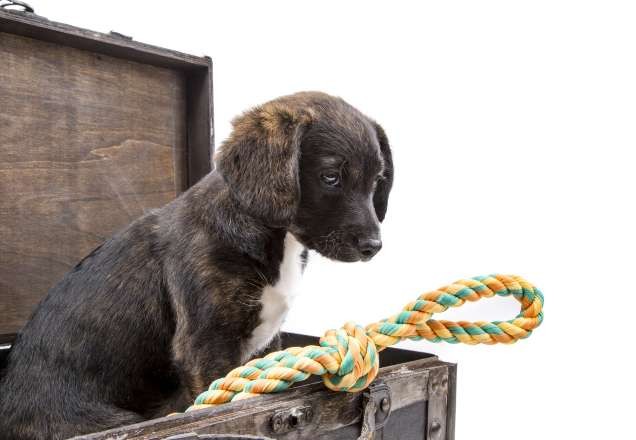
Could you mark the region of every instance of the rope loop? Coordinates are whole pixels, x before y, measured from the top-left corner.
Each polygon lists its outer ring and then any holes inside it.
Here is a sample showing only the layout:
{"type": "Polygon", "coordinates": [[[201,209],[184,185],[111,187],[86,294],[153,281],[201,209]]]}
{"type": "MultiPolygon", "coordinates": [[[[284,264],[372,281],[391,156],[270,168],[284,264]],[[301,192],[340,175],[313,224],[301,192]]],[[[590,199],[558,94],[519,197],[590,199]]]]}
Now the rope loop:
{"type": "Polygon", "coordinates": [[[256,359],[234,369],[227,376],[213,381],[208,390],[200,394],[188,411],[263,394],[282,391],[312,375],[321,376],[326,386],[331,390],[354,392],[365,389],[376,377],[379,369],[379,352],[404,339],[425,339],[432,342],[465,343],[470,345],[503,343],[509,344],[528,337],[543,321],[543,295],[535,286],[519,276],[495,274],[464,279],[430,292],[425,293],[406,305],[401,312],[364,328],[349,322],[340,329],[327,331],[320,340],[320,346],[294,347],[271,353],[262,358],[256,359]],[[520,312],[515,318],[505,321],[461,321],[435,320],[430,318],[436,313],[441,313],[453,307],[495,296],[512,296],[521,304],[520,312]]]}
{"type": "Polygon", "coordinates": [[[543,296],[539,290],[521,277],[496,274],[459,280],[454,283],[436,290],[422,294],[414,301],[407,304],[399,314],[367,326],[366,331],[380,349],[393,345],[403,339],[425,339],[431,342],[463,343],[472,345],[479,344],[512,343],[530,336],[532,330],[540,325],[543,319],[543,296]],[[496,296],[513,296],[521,305],[521,311],[515,318],[507,321],[477,322],[437,320],[431,319],[433,314],[443,312],[452,307],[460,307],[468,301],[473,302],[483,299],[496,296]]]}

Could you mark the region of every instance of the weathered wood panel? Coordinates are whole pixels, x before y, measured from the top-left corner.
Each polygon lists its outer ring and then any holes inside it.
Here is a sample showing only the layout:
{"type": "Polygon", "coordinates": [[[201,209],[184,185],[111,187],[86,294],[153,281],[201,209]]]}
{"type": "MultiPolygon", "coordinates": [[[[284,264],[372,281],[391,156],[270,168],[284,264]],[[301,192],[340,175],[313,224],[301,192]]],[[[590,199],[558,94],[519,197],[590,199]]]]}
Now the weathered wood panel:
{"type": "Polygon", "coordinates": [[[51,42],[67,46],[124,59],[130,59],[145,64],[182,70],[207,70],[209,66],[209,58],[195,56],[135,41],[132,37],[126,37],[114,32],[107,34],[80,28],[63,23],[51,21],[44,17],[35,14],[23,13],[17,11],[0,9],[0,30],[9,33],[51,42]]]}
{"type": "Polygon", "coordinates": [[[134,62],[64,46],[0,32],[0,334],[13,333],[20,328],[36,303],[63,274],[99,243],[148,209],[165,204],[188,185],[187,128],[187,86],[184,72],[134,62]]]}
{"type": "MultiPolygon", "coordinates": [[[[100,433],[77,437],[78,440],[112,440],[116,439],[155,440],[186,433],[256,435],[270,437],[282,440],[319,439],[357,439],[361,431],[363,392],[355,393],[332,392],[319,383],[315,382],[294,387],[290,390],[280,394],[268,395],[189,413],[161,418],[100,433]],[[272,416],[281,411],[308,407],[312,408],[312,418],[302,426],[292,430],[278,433],[272,429],[272,416]]],[[[453,440],[455,366],[438,360],[435,356],[396,349],[388,349],[390,359],[396,363],[382,367],[377,380],[386,384],[390,391],[390,414],[385,426],[377,431],[375,436],[377,440],[410,439],[426,439],[453,440]]],[[[297,339],[299,335],[291,335],[297,339]]]]}

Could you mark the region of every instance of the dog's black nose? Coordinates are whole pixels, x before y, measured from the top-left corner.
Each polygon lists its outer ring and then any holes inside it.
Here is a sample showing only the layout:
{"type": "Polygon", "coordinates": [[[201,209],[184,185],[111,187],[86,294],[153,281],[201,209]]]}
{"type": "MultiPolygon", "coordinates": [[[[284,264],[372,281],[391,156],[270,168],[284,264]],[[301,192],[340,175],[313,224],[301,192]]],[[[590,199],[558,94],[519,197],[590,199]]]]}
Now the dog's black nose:
{"type": "Polygon", "coordinates": [[[362,256],[363,259],[367,260],[371,258],[381,249],[382,245],[381,240],[372,238],[364,238],[362,239],[358,239],[357,247],[362,256]]]}

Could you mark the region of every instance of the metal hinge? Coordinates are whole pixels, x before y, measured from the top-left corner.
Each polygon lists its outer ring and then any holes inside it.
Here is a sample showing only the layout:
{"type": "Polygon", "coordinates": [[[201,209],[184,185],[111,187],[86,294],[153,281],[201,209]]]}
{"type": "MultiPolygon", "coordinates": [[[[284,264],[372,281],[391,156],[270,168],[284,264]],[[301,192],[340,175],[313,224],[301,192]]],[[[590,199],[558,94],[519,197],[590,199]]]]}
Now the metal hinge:
{"type": "Polygon", "coordinates": [[[128,41],[132,41],[133,39],[133,37],[114,31],[110,31],[109,34],[110,36],[124,40],[128,41]]]}
{"type": "Polygon", "coordinates": [[[5,9],[11,11],[15,11],[28,13],[35,14],[34,8],[25,2],[17,0],[0,0],[0,8],[5,9]]]}

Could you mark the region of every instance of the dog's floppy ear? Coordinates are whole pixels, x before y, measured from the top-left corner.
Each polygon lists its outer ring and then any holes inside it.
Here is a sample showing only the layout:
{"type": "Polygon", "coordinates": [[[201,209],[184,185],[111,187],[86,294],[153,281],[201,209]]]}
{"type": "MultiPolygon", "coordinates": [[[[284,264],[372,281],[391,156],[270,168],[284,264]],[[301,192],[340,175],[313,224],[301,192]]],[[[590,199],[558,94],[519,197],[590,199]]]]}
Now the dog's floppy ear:
{"type": "Polygon", "coordinates": [[[391,151],[387,137],[383,129],[378,123],[373,122],[376,131],[384,163],[384,170],[383,174],[384,178],[379,181],[377,185],[373,200],[376,215],[381,223],[384,219],[386,214],[388,203],[389,194],[391,190],[393,182],[393,164],[391,151]]]}
{"type": "Polygon", "coordinates": [[[252,109],[233,121],[233,130],[230,136],[223,144],[216,158],[218,169],[228,185],[232,194],[246,212],[271,226],[282,227],[289,225],[295,215],[300,195],[300,187],[298,175],[300,144],[303,135],[311,120],[310,111],[305,109],[297,110],[284,103],[274,101],[252,109]]]}

